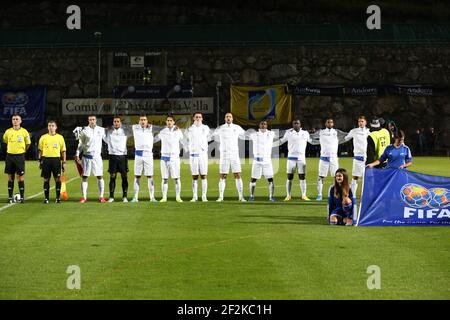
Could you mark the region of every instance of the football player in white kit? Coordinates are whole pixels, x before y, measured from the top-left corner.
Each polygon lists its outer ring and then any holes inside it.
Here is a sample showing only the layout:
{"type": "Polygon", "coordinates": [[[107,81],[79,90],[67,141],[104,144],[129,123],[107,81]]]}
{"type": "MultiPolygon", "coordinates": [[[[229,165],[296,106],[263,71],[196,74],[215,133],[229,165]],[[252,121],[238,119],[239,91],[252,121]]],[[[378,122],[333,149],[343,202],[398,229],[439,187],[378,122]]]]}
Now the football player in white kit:
{"type": "Polygon", "coordinates": [[[184,145],[183,138],[184,140],[183,133],[175,125],[174,117],[170,115],[166,117],[166,127],[154,138],[159,138],[161,141],[161,162],[160,164],[162,180],[162,198],[159,202],[167,202],[168,184],[169,175],[175,182],[176,202],[183,202],[180,196],[181,191],[180,170],[180,144],[184,145]]]}
{"type": "Polygon", "coordinates": [[[198,179],[200,174],[202,185],[202,201],[207,203],[207,185],[208,163],[208,143],[211,139],[210,128],[202,123],[203,119],[203,116],[201,112],[196,112],[193,116],[194,123],[186,130],[186,135],[188,143],[188,147],[192,179],[192,185],[193,197],[191,201],[192,202],[198,201],[198,179]]]}
{"type": "Polygon", "coordinates": [[[141,175],[145,175],[148,179],[147,180],[150,199],[150,202],[157,202],[154,196],[153,162],[153,149],[154,139],[152,129],[153,131],[153,126],[149,123],[146,115],[141,115],[139,119],[139,124],[134,124],[132,128],[134,139],[135,150],[134,173],[135,177],[134,182],[134,196],[131,202],[138,202],[138,198],[140,187],[140,181],[141,175]]]}
{"type": "Polygon", "coordinates": [[[339,142],[338,133],[333,127],[334,126],[334,122],[332,118],[327,118],[325,122],[325,129],[321,129],[319,133],[320,149],[319,171],[318,176],[318,183],[317,187],[318,195],[316,199],[318,201],[322,201],[322,194],[324,179],[328,174],[328,171],[333,178],[336,171],[339,167],[338,158],[338,146],[339,142]]]}
{"type": "Polygon", "coordinates": [[[101,156],[102,146],[102,141],[106,137],[104,128],[96,125],[97,120],[95,115],[90,115],[88,118],[88,126],[82,128],[78,133],[79,144],[78,145],[75,156],[75,161],[82,165],[83,171],[81,186],[82,196],[79,202],[84,204],[87,200],[88,177],[92,174],[97,177],[98,188],[99,192],[99,202],[105,203],[104,192],[103,165],[101,156]],[[84,153],[80,162],[80,153],[84,153]]]}
{"type": "Polygon", "coordinates": [[[245,139],[245,132],[243,128],[233,123],[233,117],[232,113],[226,113],[225,118],[225,123],[216,129],[213,135],[215,139],[219,141],[220,146],[219,148],[220,152],[219,171],[220,175],[219,186],[219,197],[216,201],[221,203],[224,199],[224,193],[226,185],[226,178],[229,172],[230,166],[235,178],[236,187],[239,195],[239,201],[246,202],[243,195],[243,184],[241,176],[241,164],[239,154],[239,150],[238,139],[245,139]]]}
{"type": "Polygon", "coordinates": [[[117,173],[121,173],[122,183],[122,202],[128,202],[127,196],[128,186],[128,176],[127,143],[128,138],[132,135],[130,128],[122,124],[121,118],[118,116],[114,116],[113,121],[113,127],[106,130],[106,136],[105,141],[108,145],[109,161],[109,167],[108,171],[110,174],[110,179],[109,186],[110,196],[107,202],[114,202],[114,195],[116,184],[117,173]]]}
{"type": "Polygon", "coordinates": [[[367,138],[371,131],[366,127],[367,121],[363,115],[358,118],[358,128],[354,128],[348,133],[344,139],[348,141],[353,138],[353,159],[352,174],[353,178],[350,187],[353,195],[356,199],[356,193],[358,185],[358,178],[364,175],[366,156],[367,158],[367,138]]]}
{"type": "Polygon", "coordinates": [[[262,175],[269,181],[269,201],[275,201],[274,194],[273,167],[271,159],[273,144],[275,133],[268,129],[268,124],[266,120],[262,120],[259,125],[259,131],[249,134],[249,138],[253,143],[253,154],[252,169],[250,187],[250,194],[249,201],[254,201],[254,193],[256,186],[256,181],[261,178],[262,175]]]}
{"type": "Polygon", "coordinates": [[[291,195],[292,183],[296,168],[297,170],[300,182],[301,198],[303,200],[310,201],[306,194],[307,189],[306,178],[306,157],[305,153],[307,144],[311,139],[308,131],[302,130],[300,119],[294,119],[292,123],[294,127],[286,131],[282,139],[280,139],[280,145],[287,141],[288,143],[287,177],[286,186],[286,197],[284,201],[291,201],[291,195]]]}

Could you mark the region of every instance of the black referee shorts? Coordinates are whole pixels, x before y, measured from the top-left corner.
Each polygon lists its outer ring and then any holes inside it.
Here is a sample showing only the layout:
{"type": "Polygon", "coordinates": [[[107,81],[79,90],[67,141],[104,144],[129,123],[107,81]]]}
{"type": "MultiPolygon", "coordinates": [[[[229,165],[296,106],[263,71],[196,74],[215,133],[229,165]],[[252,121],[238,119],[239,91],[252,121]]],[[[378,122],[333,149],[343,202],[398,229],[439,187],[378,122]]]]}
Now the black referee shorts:
{"type": "Polygon", "coordinates": [[[11,175],[17,174],[17,175],[21,176],[25,174],[25,154],[7,154],[5,162],[5,168],[4,173],[11,175]]]}
{"type": "Polygon", "coordinates": [[[109,155],[109,167],[108,172],[111,174],[121,173],[121,174],[129,172],[128,167],[128,163],[127,159],[125,155],[109,155]]]}
{"type": "Polygon", "coordinates": [[[52,174],[54,178],[60,177],[61,175],[61,161],[59,157],[43,157],[41,175],[44,179],[50,179],[52,174]]]}

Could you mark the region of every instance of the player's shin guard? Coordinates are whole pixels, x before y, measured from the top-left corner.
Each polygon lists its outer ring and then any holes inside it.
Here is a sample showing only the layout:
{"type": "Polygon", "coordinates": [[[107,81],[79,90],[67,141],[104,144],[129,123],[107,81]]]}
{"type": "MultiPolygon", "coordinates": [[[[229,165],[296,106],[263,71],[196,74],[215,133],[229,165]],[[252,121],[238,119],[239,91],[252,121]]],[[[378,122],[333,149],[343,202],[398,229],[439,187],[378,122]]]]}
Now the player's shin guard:
{"type": "Polygon", "coordinates": [[[133,191],[134,189],[134,198],[137,199],[138,199],[139,192],[140,188],[140,179],[136,178],[134,178],[133,191]]]}
{"type": "Polygon", "coordinates": [[[219,182],[219,198],[222,199],[223,199],[224,195],[224,193],[226,185],[225,179],[220,179],[219,182]]]}
{"type": "Polygon", "coordinates": [[[123,178],[122,179],[122,186],[123,198],[127,198],[128,186],[128,181],[127,177],[123,178]]]}
{"type": "Polygon", "coordinates": [[[318,177],[320,178],[318,178],[317,188],[318,196],[322,196],[323,186],[323,178],[318,177]]]}
{"type": "Polygon", "coordinates": [[[97,180],[99,193],[99,198],[103,198],[104,194],[104,179],[102,178],[97,180]]]}
{"type": "Polygon", "coordinates": [[[150,200],[154,199],[154,181],[153,176],[152,178],[148,178],[148,187],[150,200]]]}
{"type": "Polygon", "coordinates": [[[250,197],[253,197],[254,196],[254,192],[256,187],[256,182],[250,182],[249,186],[250,192],[250,197]]]}
{"type": "Polygon", "coordinates": [[[82,197],[86,199],[87,199],[87,194],[88,184],[87,179],[86,181],[82,181],[81,183],[82,193],[82,197]]]}
{"type": "Polygon", "coordinates": [[[352,179],[351,185],[350,186],[353,196],[356,197],[356,193],[358,185],[357,180],[352,179]]]}
{"type": "Polygon", "coordinates": [[[20,195],[23,200],[24,198],[24,194],[25,188],[24,181],[19,181],[18,183],[20,195]]]}
{"type": "Polygon", "coordinates": [[[207,195],[207,190],[208,184],[207,179],[202,179],[202,197],[206,197],[207,195]]]}
{"type": "Polygon", "coordinates": [[[44,195],[45,199],[49,199],[49,193],[50,185],[49,181],[44,181],[43,187],[44,193],[44,195]]]}
{"type": "Polygon", "coordinates": [[[162,185],[162,193],[163,199],[167,199],[168,187],[168,180],[164,180],[163,178],[162,185]]]}
{"type": "Polygon", "coordinates": [[[287,197],[290,197],[291,195],[292,184],[292,180],[289,180],[289,178],[286,182],[286,191],[287,197]]]}
{"type": "Polygon", "coordinates": [[[238,190],[239,199],[242,199],[243,197],[243,183],[241,178],[237,179],[235,179],[236,186],[237,192],[238,190]]]}
{"type": "Polygon", "coordinates": [[[114,198],[114,195],[116,183],[116,177],[110,177],[109,186],[110,194],[110,198],[114,198]]]}
{"type": "Polygon", "coordinates": [[[181,187],[181,181],[178,177],[178,179],[175,179],[175,190],[177,200],[179,197],[180,199],[181,187]]]}
{"type": "Polygon", "coordinates": [[[193,199],[198,199],[198,181],[196,180],[192,180],[192,185],[193,199]]]}
{"type": "Polygon", "coordinates": [[[302,196],[302,197],[306,196],[307,188],[306,179],[302,180],[300,180],[300,188],[302,196]]]}
{"type": "Polygon", "coordinates": [[[61,181],[57,181],[55,184],[55,187],[56,199],[60,199],[61,189],[61,183],[62,185],[61,181]]]}
{"type": "Polygon", "coordinates": [[[13,197],[14,185],[14,181],[8,181],[8,193],[9,199],[12,199],[13,197]]]}

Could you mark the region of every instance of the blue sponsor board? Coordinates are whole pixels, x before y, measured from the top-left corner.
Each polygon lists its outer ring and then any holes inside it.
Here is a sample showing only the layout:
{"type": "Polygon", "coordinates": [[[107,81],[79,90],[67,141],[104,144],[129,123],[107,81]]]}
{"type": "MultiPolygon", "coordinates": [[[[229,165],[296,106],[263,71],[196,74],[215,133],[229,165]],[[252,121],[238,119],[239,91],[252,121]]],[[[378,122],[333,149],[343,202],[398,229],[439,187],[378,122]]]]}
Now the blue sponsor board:
{"type": "Polygon", "coordinates": [[[40,126],[45,125],[46,97],[46,88],[39,86],[40,87],[17,88],[0,88],[0,126],[10,127],[12,125],[11,120],[12,115],[19,114],[22,119],[22,126],[40,126]]]}
{"type": "Polygon", "coordinates": [[[357,226],[388,226],[415,225],[450,226],[450,177],[433,176],[409,171],[402,169],[367,169],[365,172],[360,211],[357,222],[357,226]]]}

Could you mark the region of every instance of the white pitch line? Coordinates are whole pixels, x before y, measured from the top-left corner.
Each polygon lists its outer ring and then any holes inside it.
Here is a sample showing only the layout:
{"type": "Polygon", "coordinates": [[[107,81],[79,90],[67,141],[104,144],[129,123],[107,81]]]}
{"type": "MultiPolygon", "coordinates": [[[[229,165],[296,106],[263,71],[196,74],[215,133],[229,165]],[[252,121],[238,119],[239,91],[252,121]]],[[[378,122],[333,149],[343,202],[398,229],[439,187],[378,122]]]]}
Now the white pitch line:
{"type": "MultiPolygon", "coordinates": [[[[18,204],[16,203],[10,203],[0,208],[0,212],[7,209],[12,206],[18,204]]],[[[25,199],[32,199],[37,197],[43,194],[44,192],[42,191],[38,193],[28,197],[25,199]]],[[[79,178],[80,177],[74,177],[66,181],[66,185],[67,184],[79,178]]],[[[48,190],[51,190],[55,188],[55,186],[53,186],[48,190]]]]}

